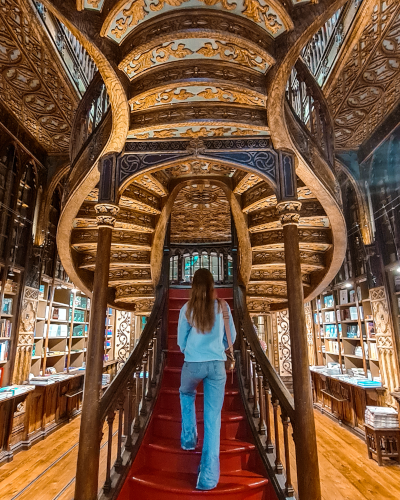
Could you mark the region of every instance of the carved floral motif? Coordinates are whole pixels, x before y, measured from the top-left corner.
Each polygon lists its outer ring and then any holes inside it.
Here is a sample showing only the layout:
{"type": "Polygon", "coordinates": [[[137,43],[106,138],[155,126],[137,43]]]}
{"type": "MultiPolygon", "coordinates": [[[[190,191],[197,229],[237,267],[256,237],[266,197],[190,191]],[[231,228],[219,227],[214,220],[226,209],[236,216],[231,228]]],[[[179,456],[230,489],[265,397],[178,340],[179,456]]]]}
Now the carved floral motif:
{"type": "Polygon", "coordinates": [[[67,152],[69,147],[70,131],[74,112],[78,103],[78,97],[66,83],[66,79],[56,62],[59,55],[52,51],[40,24],[29,3],[17,0],[11,0],[1,3],[0,26],[0,96],[4,104],[19,121],[48,152],[67,152]]]}
{"type": "MultiPolygon", "coordinates": [[[[124,37],[143,21],[153,17],[160,12],[165,13],[176,8],[188,7],[197,8],[214,8],[231,12],[248,19],[259,25],[274,37],[278,36],[286,30],[293,28],[293,24],[289,16],[282,6],[273,0],[269,2],[262,0],[142,0],[136,0],[129,2],[122,2],[113,9],[107,17],[101,32],[103,36],[106,35],[118,42],[124,39],[124,37]]],[[[97,3],[100,0],[90,0],[97,3]]]]}

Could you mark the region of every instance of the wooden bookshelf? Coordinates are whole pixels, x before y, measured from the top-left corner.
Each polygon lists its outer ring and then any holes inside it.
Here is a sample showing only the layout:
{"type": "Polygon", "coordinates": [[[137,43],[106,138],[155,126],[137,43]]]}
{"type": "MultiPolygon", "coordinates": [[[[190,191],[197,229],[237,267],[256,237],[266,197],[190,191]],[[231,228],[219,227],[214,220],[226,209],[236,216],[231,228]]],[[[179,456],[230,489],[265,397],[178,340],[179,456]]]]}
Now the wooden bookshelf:
{"type": "Polygon", "coordinates": [[[318,365],[326,365],[330,363],[339,363],[342,373],[350,369],[356,369],[366,376],[370,375],[373,379],[377,379],[381,376],[375,337],[375,327],[369,297],[369,292],[366,280],[362,278],[337,285],[325,291],[314,299],[312,303],[314,328],[316,333],[314,342],[317,355],[318,365]]]}
{"type": "MultiPolygon", "coordinates": [[[[39,298],[30,373],[36,376],[45,373],[48,368],[54,368],[57,373],[68,373],[73,369],[85,367],[89,333],[91,299],[83,293],[74,289],[72,284],[59,281],[46,278],[41,285],[41,290],[39,298]]],[[[105,332],[104,363],[114,361],[115,351],[115,311],[108,307],[105,332]]]]}
{"type": "Polygon", "coordinates": [[[20,284],[20,273],[16,272],[15,271],[14,276],[4,276],[5,268],[1,266],[0,271],[0,385],[3,385],[3,376],[6,365],[10,362],[11,354],[11,343],[16,335],[17,313],[17,301],[20,284]],[[4,289],[2,289],[1,285],[4,281],[4,289]]]}

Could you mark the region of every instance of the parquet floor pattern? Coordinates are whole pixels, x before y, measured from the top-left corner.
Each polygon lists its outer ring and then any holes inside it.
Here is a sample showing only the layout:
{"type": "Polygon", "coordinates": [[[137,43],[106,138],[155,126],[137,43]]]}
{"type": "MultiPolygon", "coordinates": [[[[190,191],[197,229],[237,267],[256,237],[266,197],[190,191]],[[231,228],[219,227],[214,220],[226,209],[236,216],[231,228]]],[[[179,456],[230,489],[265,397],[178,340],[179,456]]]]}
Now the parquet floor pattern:
{"type": "MultiPolygon", "coordinates": [[[[400,466],[393,463],[379,467],[375,461],[368,459],[365,443],[349,431],[316,410],[315,414],[318,442],[319,458],[323,500],[398,500],[400,496],[400,466]]],[[[0,469],[0,500],[73,500],[75,470],[77,457],[80,417],[74,420],[35,445],[29,450],[18,453],[10,463],[3,465],[0,469]]],[[[106,446],[103,446],[101,457],[101,475],[99,487],[104,480],[106,446]]],[[[103,445],[107,442],[104,437],[103,445]]]]}

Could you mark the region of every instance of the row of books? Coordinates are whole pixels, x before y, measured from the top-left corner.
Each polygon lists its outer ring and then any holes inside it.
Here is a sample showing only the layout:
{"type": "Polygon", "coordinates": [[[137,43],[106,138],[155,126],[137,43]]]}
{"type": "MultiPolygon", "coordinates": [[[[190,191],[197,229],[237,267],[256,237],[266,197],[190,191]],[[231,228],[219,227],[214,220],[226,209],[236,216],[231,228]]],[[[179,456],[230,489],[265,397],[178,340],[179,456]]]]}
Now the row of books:
{"type": "Polygon", "coordinates": [[[13,303],[13,299],[4,297],[2,302],[1,313],[4,314],[12,314],[13,303]]]}
{"type": "MultiPolygon", "coordinates": [[[[67,321],[67,308],[59,307],[53,307],[52,310],[51,319],[61,321],[67,321]]],[[[85,322],[85,311],[81,310],[74,310],[74,322],[85,322]]],[[[69,311],[68,321],[72,321],[72,311],[69,311]]],[[[48,318],[49,310],[49,306],[46,306],[46,319],[48,318]]]]}
{"type": "Polygon", "coordinates": [[[6,361],[8,360],[9,350],[9,341],[7,340],[5,341],[0,341],[0,361],[6,361]]]}
{"type": "MultiPolygon", "coordinates": [[[[339,354],[339,343],[334,341],[327,341],[325,344],[326,350],[332,353],[339,354]]],[[[342,354],[344,353],[343,349],[343,345],[342,348],[342,354]]]]}
{"type": "Polygon", "coordinates": [[[12,323],[10,319],[1,319],[0,322],[0,337],[11,337],[12,325],[12,323]]]}

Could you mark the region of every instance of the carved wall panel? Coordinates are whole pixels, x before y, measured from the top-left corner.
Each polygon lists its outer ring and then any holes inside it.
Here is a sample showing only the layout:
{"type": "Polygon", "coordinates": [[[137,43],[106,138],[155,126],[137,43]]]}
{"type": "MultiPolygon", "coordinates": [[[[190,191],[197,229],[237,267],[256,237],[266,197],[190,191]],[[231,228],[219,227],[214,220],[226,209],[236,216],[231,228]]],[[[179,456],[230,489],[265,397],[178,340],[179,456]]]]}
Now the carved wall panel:
{"type": "Polygon", "coordinates": [[[277,351],[275,355],[277,354],[279,358],[279,364],[278,362],[280,376],[292,376],[292,367],[291,352],[289,326],[288,309],[277,312],[270,313],[272,314],[273,331],[276,338],[277,351]]]}
{"type": "Polygon", "coordinates": [[[174,203],[171,215],[171,243],[177,243],[224,242],[231,241],[231,220],[230,205],[222,188],[205,181],[204,183],[200,182],[184,187],[179,193],[174,203]]]}
{"type": "Polygon", "coordinates": [[[305,313],[306,329],[307,335],[308,353],[309,365],[312,366],[315,364],[314,338],[313,329],[313,317],[311,303],[307,302],[304,306],[305,313]]]}
{"type": "Polygon", "coordinates": [[[376,339],[380,368],[381,379],[382,383],[388,390],[386,396],[386,400],[388,404],[394,405],[394,400],[390,395],[399,385],[399,366],[396,353],[395,342],[389,314],[389,307],[384,287],[379,287],[370,289],[369,293],[376,332],[376,339]]]}
{"type": "MultiPolygon", "coordinates": [[[[158,15],[163,14],[178,8],[192,8],[213,9],[232,13],[254,22],[269,34],[275,38],[285,31],[292,29],[293,24],[288,14],[279,2],[275,0],[267,2],[262,0],[147,0],[127,0],[118,2],[108,15],[104,23],[101,34],[117,42],[121,43],[129,33],[142,23],[158,15]]],[[[96,0],[84,0],[87,1],[100,3],[96,0]]]]}
{"type": "Polygon", "coordinates": [[[30,370],[34,333],[36,325],[36,319],[39,294],[39,290],[25,286],[24,296],[21,311],[20,325],[18,335],[16,358],[12,380],[12,384],[20,384],[28,379],[30,370]]]}
{"type": "MultiPolygon", "coordinates": [[[[399,38],[400,34],[400,6],[396,0],[378,0],[370,12],[369,16],[365,15],[364,27],[355,41],[353,37],[348,43],[347,49],[342,52],[346,60],[339,73],[334,75],[334,80],[327,90],[329,104],[334,117],[335,124],[336,146],[343,148],[355,148],[369,137],[375,128],[393,108],[398,101],[400,89],[400,68],[399,64],[400,50],[399,38]]],[[[366,3],[365,9],[370,9],[370,4],[366,3]]]]}
{"type": "Polygon", "coordinates": [[[0,18],[0,97],[9,110],[16,116],[19,121],[48,152],[68,152],[73,115],[78,103],[78,97],[74,90],[69,86],[57,54],[51,48],[46,35],[29,3],[22,0],[10,0],[1,3],[0,18]]]}
{"type": "Polygon", "coordinates": [[[134,322],[132,313],[125,311],[116,311],[116,333],[115,354],[115,358],[118,362],[118,370],[120,369],[127,359],[131,351],[131,344],[132,330],[134,322]]]}

